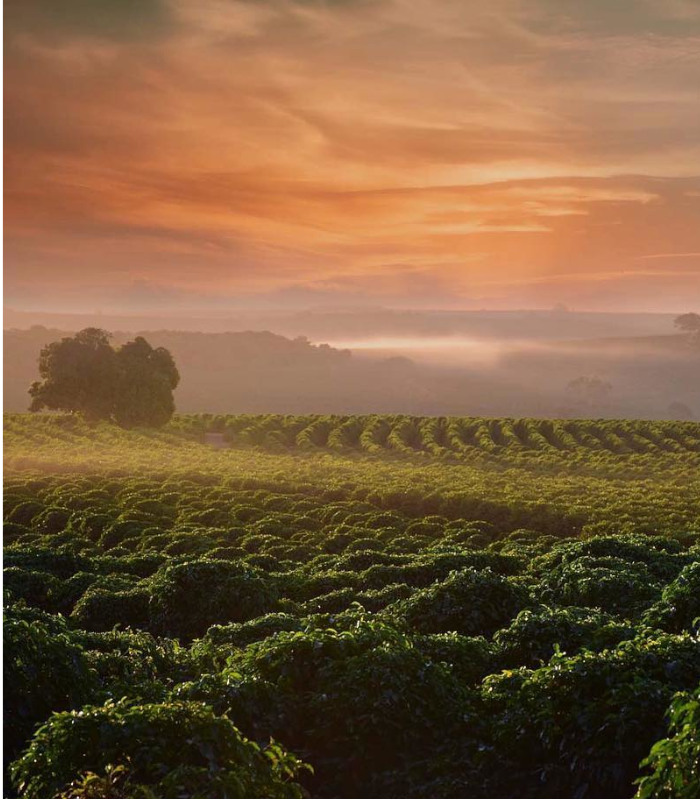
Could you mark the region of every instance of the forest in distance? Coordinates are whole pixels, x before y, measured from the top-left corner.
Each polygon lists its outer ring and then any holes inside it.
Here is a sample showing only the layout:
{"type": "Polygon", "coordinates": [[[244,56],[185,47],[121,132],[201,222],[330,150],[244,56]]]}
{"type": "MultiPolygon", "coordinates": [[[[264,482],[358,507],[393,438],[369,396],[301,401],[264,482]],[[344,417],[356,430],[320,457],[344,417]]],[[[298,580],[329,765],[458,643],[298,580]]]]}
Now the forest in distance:
{"type": "MultiPolygon", "coordinates": [[[[181,382],[174,397],[181,412],[244,413],[403,413],[421,415],[450,415],[691,419],[700,415],[700,348],[674,326],[672,314],[578,314],[571,312],[476,313],[390,313],[348,312],[337,314],[335,328],[328,315],[311,313],[271,318],[250,316],[242,323],[279,325],[276,330],[233,329],[228,332],[152,329],[143,333],[153,345],[167,347],[180,368],[181,382]],[[312,341],[336,341],[337,347],[312,341]],[[605,391],[591,390],[592,382],[605,391]]],[[[37,326],[4,330],[5,377],[5,409],[16,412],[27,410],[27,388],[36,377],[37,355],[42,346],[67,334],[65,329],[37,326]]],[[[115,344],[124,343],[132,334],[113,326],[115,344]]],[[[91,317],[72,318],[73,322],[84,322],[91,317]]]]}

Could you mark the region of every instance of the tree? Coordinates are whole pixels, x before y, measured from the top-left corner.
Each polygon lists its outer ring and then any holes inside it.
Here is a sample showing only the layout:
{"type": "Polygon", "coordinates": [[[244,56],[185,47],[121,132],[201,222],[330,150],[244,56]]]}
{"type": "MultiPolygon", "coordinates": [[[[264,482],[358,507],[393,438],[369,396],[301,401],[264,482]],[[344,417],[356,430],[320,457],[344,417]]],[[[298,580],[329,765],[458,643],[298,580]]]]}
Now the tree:
{"type": "Polygon", "coordinates": [[[46,409],[79,413],[89,420],[113,419],[124,427],[139,425],[160,426],[168,422],[175,410],[173,392],[179,382],[179,374],[170,352],[163,348],[154,348],[141,336],[115,350],[110,343],[110,333],[96,328],[88,328],[75,335],[47,345],[40,351],[39,370],[42,380],[34,382],[29,390],[32,400],[29,409],[34,412],[46,409]]]}
{"type": "Polygon", "coordinates": [[[169,421],[175,409],[172,391],[178,386],[180,377],[172,356],[167,349],[160,347],[154,349],[143,337],[139,336],[132,342],[128,342],[117,351],[116,356],[119,377],[114,409],[115,420],[122,426],[129,427],[138,425],[161,426],[169,421]]]}
{"type": "Polygon", "coordinates": [[[65,337],[44,347],[40,352],[39,363],[39,373],[42,379],[33,383],[28,391],[32,398],[30,410],[34,412],[45,408],[51,410],[63,410],[80,413],[90,420],[105,419],[111,417],[117,380],[116,354],[109,342],[110,334],[97,328],[86,328],[72,337],[65,337]]]}
{"type": "Polygon", "coordinates": [[[700,314],[694,313],[685,313],[675,318],[674,325],[681,331],[687,334],[687,343],[690,348],[694,350],[700,348],[700,314]]]}
{"type": "Polygon", "coordinates": [[[674,325],[683,332],[691,333],[700,333],[700,314],[694,313],[685,313],[675,318],[674,325]]]}
{"type": "Polygon", "coordinates": [[[570,382],[567,386],[567,392],[576,397],[586,405],[596,406],[605,402],[608,398],[612,390],[611,384],[596,377],[582,376],[570,382]]]}

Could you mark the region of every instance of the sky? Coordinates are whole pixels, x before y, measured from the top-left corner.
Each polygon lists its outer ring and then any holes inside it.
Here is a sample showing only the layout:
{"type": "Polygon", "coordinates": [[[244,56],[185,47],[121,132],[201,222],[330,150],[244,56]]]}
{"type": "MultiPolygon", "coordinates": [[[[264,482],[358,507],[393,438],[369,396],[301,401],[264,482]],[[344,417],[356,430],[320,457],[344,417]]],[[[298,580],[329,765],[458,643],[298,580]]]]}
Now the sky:
{"type": "Polygon", "coordinates": [[[105,0],[8,0],[5,5],[5,305],[30,310],[134,311],[266,307],[546,308],[561,304],[576,310],[700,311],[700,2],[694,0],[105,0]]]}

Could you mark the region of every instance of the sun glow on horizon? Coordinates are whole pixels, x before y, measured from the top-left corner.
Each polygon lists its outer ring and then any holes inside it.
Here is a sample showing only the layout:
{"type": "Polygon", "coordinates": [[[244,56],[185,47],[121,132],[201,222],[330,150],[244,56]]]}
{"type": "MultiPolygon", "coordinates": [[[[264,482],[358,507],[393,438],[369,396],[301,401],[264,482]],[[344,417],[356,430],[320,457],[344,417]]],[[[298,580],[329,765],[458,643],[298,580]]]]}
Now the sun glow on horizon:
{"type": "Polygon", "coordinates": [[[642,0],[629,15],[600,4],[497,0],[486,5],[393,0],[370,3],[197,3],[192,0],[147,0],[117,8],[108,20],[85,4],[80,15],[41,0],[6,10],[5,182],[6,290],[9,304],[49,307],[51,303],[118,308],[177,306],[195,295],[202,309],[244,296],[303,290],[338,304],[363,293],[395,306],[546,307],[558,301],[587,308],[673,310],[700,301],[700,118],[694,85],[700,84],[700,6],[679,0],[642,0]],[[641,258],[660,263],[654,274],[634,272],[641,258]]]}

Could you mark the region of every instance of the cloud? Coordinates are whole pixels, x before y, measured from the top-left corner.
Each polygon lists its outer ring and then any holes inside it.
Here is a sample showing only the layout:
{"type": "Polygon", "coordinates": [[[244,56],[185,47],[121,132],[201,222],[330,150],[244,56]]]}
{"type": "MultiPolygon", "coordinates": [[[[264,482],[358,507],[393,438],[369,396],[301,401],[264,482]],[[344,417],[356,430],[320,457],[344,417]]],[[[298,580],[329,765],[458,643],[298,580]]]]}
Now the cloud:
{"type": "Polygon", "coordinates": [[[276,292],[294,286],[315,291],[328,280],[360,281],[362,293],[379,292],[383,280],[406,279],[405,303],[424,301],[426,286],[412,279],[415,270],[448,287],[434,297],[467,302],[478,282],[497,278],[502,303],[520,302],[520,286],[547,286],[555,275],[617,274],[635,260],[669,252],[692,253],[700,249],[700,113],[694,88],[700,81],[700,16],[696,3],[679,0],[642,1],[633,13],[622,4],[568,0],[496,0],[487,4],[409,0],[326,2],[152,0],[105,3],[99,15],[87,0],[70,0],[60,5],[42,2],[13,5],[6,22],[6,281],[29,302],[35,285],[90,284],[98,296],[140,280],[201,296],[276,292]]]}
{"type": "Polygon", "coordinates": [[[675,253],[657,253],[638,256],[641,259],[664,259],[687,258],[698,260],[700,260],[700,252],[679,252],[675,253]]]}
{"type": "Polygon", "coordinates": [[[27,2],[9,2],[4,10],[5,16],[4,21],[12,36],[11,41],[16,37],[24,35],[51,40],[56,40],[68,37],[88,36],[106,40],[131,41],[154,36],[167,27],[170,14],[166,0],[102,0],[98,3],[88,0],[63,0],[59,3],[49,0],[31,0],[27,2]]]}

